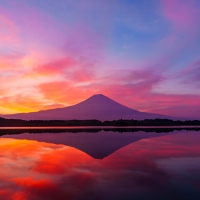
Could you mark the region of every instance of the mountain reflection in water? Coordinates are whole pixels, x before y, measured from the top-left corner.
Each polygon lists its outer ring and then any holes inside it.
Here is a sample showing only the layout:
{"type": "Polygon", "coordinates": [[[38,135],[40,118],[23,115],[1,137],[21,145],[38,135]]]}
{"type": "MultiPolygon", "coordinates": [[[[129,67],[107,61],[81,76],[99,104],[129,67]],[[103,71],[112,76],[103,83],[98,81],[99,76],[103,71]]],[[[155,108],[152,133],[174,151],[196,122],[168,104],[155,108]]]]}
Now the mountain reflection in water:
{"type": "Polygon", "coordinates": [[[174,132],[170,134],[162,134],[138,132],[139,133],[118,133],[102,131],[94,134],[88,133],[83,133],[71,134],[67,133],[49,134],[27,134],[15,135],[0,139],[0,162],[1,166],[0,177],[0,199],[5,200],[53,200],[57,199],[61,200],[72,199],[136,199],[140,200],[155,199],[200,199],[200,132],[190,131],[174,132]],[[109,150],[109,144],[112,148],[107,152],[102,153],[107,147],[109,150]],[[97,152],[95,156],[91,155],[92,149],[97,152]],[[40,142],[35,140],[45,141],[45,137],[47,142],[40,142]],[[58,142],[63,144],[52,144],[58,142]],[[98,141],[100,145],[97,147],[98,141]]]}

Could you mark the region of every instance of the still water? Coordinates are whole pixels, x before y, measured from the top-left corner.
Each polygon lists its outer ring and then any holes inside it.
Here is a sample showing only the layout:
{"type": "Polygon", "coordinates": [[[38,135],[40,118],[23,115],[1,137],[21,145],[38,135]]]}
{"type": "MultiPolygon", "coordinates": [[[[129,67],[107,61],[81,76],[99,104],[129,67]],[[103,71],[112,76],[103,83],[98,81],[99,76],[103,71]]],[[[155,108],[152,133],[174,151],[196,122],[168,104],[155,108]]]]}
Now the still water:
{"type": "Polygon", "coordinates": [[[0,200],[68,200],[80,199],[87,200],[122,200],[152,200],[180,200],[200,200],[200,131],[195,131],[179,130],[157,133],[153,130],[149,131],[126,132],[113,130],[75,131],[70,131],[54,133],[47,133],[43,130],[34,134],[29,131],[22,131],[16,130],[9,132],[1,130],[0,145],[0,200]]]}

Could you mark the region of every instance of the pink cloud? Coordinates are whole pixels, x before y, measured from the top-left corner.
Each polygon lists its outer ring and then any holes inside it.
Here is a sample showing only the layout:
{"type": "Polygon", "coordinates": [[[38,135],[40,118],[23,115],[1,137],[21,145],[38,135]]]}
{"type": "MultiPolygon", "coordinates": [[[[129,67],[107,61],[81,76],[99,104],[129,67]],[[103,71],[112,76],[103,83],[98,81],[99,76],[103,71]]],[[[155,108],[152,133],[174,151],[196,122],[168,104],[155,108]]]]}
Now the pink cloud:
{"type": "Polygon", "coordinates": [[[11,43],[17,42],[18,38],[17,37],[18,30],[19,31],[17,26],[15,25],[13,21],[4,15],[2,14],[0,14],[0,43],[9,43],[13,42],[11,43]]]}
{"type": "Polygon", "coordinates": [[[62,75],[66,69],[67,70],[72,69],[73,67],[77,65],[76,59],[75,61],[73,58],[67,57],[56,61],[52,61],[52,62],[46,64],[40,65],[33,70],[39,75],[45,76],[46,75],[54,75],[58,74],[62,75]]]}
{"type": "Polygon", "coordinates": [[[199,19],[200,9],[197,5],[197,1],[195,0],[162,0],[162,13],[167,19],[173,23],[174,27],[180,30],[190,31],[190,32],[195,30],[199,25],[199,19]]]}
{"type": "Polygon", "coordinates": [[[86,82],[94,80],[95,74],[95,66],[93,63],[89,63],[89,61],[81,60],[77,60],[72,56],[70,57],[65,57],[65,58],[50,62],[46,64],[39,65],[39,66],[34,68],[34,72],[31,74],[33,75],[46,77],[44,76],[54,76],[59,75],[59,76],[64,78],[68,81],[72,81],[74,83],[79,83],[86,82]]]}
{"type": "Polygon", "coordinates": [[[181,80],[183,83],[190,84],[198,88],[200,84],[199,85],[200,75],[200,59],[198,59],[194,61],[184,69],[183,69],[181,73],[182,75],[181,80]]]}
{"type": "Polygon", "coordinates": [[[75,24],[69,32],[69,33],[66,39],[65,37],[63,50],[65,54],[74,57],[78,62],[82,62],[84,66],[82,67],[90,67],[90,65],[94,65],[100,63],[104,58],[105,54],[105,50],[106,40],[103,33],[93,30],[89,27],[83,22],[84,23],[79,23],[75,24]]]}
{"type": "Polygon", "coordinates": [[[126,86],[119,86],[113,85],[105,88],[106,94],[107,94],[114,99],[116,99],[121,103],[135,109],[146,112],[149,112],[161,114],[172,116],[190,118],[196,118],[200,119],[199,110],[197,109],[200,105],[200,96],[198,95],[186,95],[176,94],[178,95],[172,94],[162,94],[145,91],[143,93],[143,85],[138,84],[137,87],[133,85],[126,86]]]}

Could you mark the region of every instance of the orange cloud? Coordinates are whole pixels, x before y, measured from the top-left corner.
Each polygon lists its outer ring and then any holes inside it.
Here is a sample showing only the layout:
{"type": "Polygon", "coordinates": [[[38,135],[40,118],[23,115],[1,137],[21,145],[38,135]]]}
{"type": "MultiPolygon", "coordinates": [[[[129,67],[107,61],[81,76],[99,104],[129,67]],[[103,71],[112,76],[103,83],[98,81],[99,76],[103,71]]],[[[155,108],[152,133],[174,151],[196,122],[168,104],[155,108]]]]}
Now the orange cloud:
{"type": "Polygon", "coordinates": [[[94,93],[93,92],[93,91],[86,87],[85,88],[80,86],[75,86],[69,82],[63,81],[57,81],[59,82],[54,81],[56,82],[51,82],[40,84],[38,87],[39,91],[43,94],[45,99],[62,104],[68,105],[72,105],[81,101],[87,98],[94,93]]]}

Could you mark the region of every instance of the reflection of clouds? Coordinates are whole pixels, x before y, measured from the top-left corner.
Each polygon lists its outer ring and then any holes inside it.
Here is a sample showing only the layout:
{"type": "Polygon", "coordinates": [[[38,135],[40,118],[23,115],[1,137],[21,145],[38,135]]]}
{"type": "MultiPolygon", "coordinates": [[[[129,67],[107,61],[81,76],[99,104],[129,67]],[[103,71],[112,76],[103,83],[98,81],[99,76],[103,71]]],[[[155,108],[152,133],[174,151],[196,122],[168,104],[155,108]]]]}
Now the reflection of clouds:
{"type": "Polygon", "coordinates": [[[82,152],[81,151],[71,147],[64,147],[66,148],[58,149],[46,153],[41,156],[36,163],[34,170],[38,172],[52,174],[61,174],[67,172],[73,168],[80,166],[81,163],[87,163],[93,159],[88,156],[88,155],[82,152]]]}
{"type": "MultiPolygon", "coordinates": [[[[171,193],[173,189],[170,185],[171,180],[176,180],[176,176],[182,176],[173,172],[168,168],[163,166],[163,159],[167,165],[172,158],[179,159],[184,159],[184,157],[193,157],[193,159],[200,156],[199,145],[196,135],[191,133],[186,135],[182,138],[177,134],[150,139],[143,140],[127,146],[119,150],[102,160],[96,160],[80,150],[62,145],[58,145],[25,140],[3,139],[0,140],[0,163],[1,167],[0,176],[0,199],[38,200],[43,199],[52,200],[57,199],[61,200],[68,199],[104,199],[109,196],[114,198],[131,197],[129,196],[141,197],[145,191],[152,195],[166,193],[166,188],[170,188],[171,193]],[[189,140],[188,146],[185,145],[185,140],[189,140]],[[186,138],[189,134],[190,139],[186,138]]],[[[194,177],[199,177],[199,171],[194,171],[196,166],[193,162],[194,167],[190,169],[186,167],[181,172],[186,172],[190,178],[181,180],[187,184],[193,184],[189,187],[199,188],[199,181],[194,177]],[[195,172],[198,175],[194,176],[195,172]]],[[[145,195],[143,199],[148,199],[145,195]]],[[[173,194],[169,193],[168,197],[173,194]]]]}

